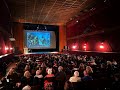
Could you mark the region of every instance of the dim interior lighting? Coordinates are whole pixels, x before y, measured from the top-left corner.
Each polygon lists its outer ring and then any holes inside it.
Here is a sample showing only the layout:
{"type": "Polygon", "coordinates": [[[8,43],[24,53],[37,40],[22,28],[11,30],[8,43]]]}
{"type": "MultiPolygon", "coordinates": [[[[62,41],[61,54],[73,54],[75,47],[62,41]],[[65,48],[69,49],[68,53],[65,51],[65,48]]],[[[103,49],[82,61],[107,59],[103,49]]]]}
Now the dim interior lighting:
{"type": "Polygon", "coordinates": [[[15,41],[15,38],[9,38],[10,41],[15,41]]]}
{"type": "Polygon", "coordinates": [[[103,49],[105,47],[102,45],[100,45],[100,48],[103,49]]]}
{"type": "Polygon", "coordinates": [[[87,48],[86,44],[87,46],[86,42],[83,46],[84,51],[86,51],[87,48]]]}
{"type": "Polygon", "coordinates": [[[86,49],[87,47],[85,43],[83,47],[84,48],[86,49]]]}
{"type": "Polygon", "coordinates": [[[104,48],[103,41],[99,47],[102,49],[104,48]]]}
{"type": "Polygon", "coordinates": [[[0,55],[0,58],[2,58],[9,55],[10,54],[3,54],[5,55],[0,55]]]}
{"type": "Polygon", "coordinates": [[[10,48],[11,51],[13,48],[10,48]]]}
{"type": "Polygon", "coordinates": [[[75,48],[78,46],[74,45],[72,47],[73,49],[77,49],[75,48]]]}
{"type": "Polygon", "coordinates": [[[50,52],[53,53],[59,53],[57,52],[50,52]]]}
{"type": "Polygon", "coordinates": [[[83,48],[86,48],[86,46],[83,46],[83,48]]]}
{"type": "Polygon", "coordinates": [[[8,50],[10,48],[6,47],[5,46],[5,50],[8,50]]]}
{"type": "Polygon", "coordinates": [[[47,31],[47,27],[44,25],[38,25],[36,28],[36,30],[45,31],[47,31]]]}

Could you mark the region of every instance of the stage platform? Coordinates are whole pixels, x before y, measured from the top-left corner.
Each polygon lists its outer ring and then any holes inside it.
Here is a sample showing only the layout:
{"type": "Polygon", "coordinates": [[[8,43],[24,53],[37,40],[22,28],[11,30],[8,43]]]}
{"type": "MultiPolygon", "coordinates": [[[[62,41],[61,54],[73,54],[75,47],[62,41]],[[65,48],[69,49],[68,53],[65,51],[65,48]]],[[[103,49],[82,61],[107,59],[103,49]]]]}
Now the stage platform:
{"type": "Polygon", "coordinates": [[[118,52],[103,52],[89,51],[65,51],[61,52],[32,52],[24,54],[17,55],[15,56],[29,55],[34,55],[47,54],[69,54],[82,55],[94,56],[98,56],[109,57],[114,57],[115,58],[120,57],[120,53],[118,52]]]}
{"type": "Polygon", "coordinates": [[[60,53],[58,52],[31,52],[33,53],[29,52],[31,53],[25,53],[28,54],[47,54],[56,53],[60,53]]]}
{"type": "Polygon", "coordinates": [[[28,52],[30,53],[26,53],[15,55],[16,56],[29,55],[33,55],[46,54],[50,54],[54,53],[55,54],[59,54],[61,52],[28,52]]]}

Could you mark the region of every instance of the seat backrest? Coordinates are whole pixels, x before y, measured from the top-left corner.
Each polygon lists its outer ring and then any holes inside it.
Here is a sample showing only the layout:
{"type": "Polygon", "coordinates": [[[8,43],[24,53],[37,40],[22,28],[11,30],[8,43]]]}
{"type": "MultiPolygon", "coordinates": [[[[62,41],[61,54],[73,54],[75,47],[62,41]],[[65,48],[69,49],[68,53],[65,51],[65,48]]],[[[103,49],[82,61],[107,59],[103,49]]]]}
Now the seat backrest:
{"type": "Polygon", "coordinates": [[[34,85],[36,86],[31,86],[31,90],[40,90],[40,85],[34,85]]]}

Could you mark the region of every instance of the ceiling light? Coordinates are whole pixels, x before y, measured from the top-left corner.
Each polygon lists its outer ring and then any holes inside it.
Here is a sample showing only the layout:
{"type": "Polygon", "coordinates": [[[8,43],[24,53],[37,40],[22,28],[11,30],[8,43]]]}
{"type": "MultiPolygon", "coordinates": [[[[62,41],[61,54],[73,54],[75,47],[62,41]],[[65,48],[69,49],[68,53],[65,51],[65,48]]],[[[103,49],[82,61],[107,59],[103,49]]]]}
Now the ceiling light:
{"type": "Polygon", "coordinates": [[[77,20],[76,22],[78,23],[80,21],[77,20]]]}

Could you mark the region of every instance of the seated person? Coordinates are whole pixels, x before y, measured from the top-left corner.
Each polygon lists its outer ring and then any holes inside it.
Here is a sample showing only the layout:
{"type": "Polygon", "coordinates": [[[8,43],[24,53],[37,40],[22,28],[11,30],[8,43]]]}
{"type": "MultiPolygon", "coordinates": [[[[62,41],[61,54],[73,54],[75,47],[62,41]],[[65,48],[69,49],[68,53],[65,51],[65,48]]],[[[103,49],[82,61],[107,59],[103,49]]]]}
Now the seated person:
{"type": "Polygon", "coordinates": [[[31,90],[31,87],[28,85],[27,85],[23,87],[22,90],[31,90]]]}
{"type": "Polygon", "coordinates": [[[79,77],[79,72],[77,71],[75,71],[73,76],[71,77],[70,78],[68,82],[67,81],[68,86],[64,86],[71,90],[77,90],[81,89],[80,85],[81,79],[81,77],[79,77]]]}
{"type": "Polygon", "coordinates": [[[63,68],[64,67],[60,66],[58,67],[58,71],[55,76],[56,84],[55,82],[56,86],[55,84],[56,88],[56,89],[63,90],[64,90],[64,86],[66,78],[66,75],[64,71],[63,72],[63,68]]]}
{"type": "Polygon", "coordinates": [[[42,70],[38,70],[37,69],[36,74],[33,79],[33,85],[38,85],[40,89],[41,88],[42,90],[43,84],[43,75],[41,74],[42,72],[42,70]]]}
{"type": "Polygon", "coordinates": [[[93,79],[85,69],[83,73],[84,75],[84,77],[82,77],[82,81],[88,81],[93,80],[93,79]]]}
{"type": "Polygon", "coordinates": [[[77,71],[75,71],[73,76],[71,78],[70,76],[69,82],[80,82],[81,81],[81,77],[79,77],[79,72],[77,71]]]}
{"type": "Polygon", "coordinates": [[[22,76],[20,80],[16,85],[18,89],[22,88],[27,85],[28,85],[32,86],[33,82],[33,79],[30,72],[29,71],[25,71],[24,74],[23,78],[22,76]]]}
{"type": "Polygon", "coordinates": [[[14,86],[15,88],[17,81],[18,83],[19,79],[18,75],[15,71],[15,68],[10,68],[7,74],[6,75],[5,79],[6,78],[7,85],[6,83],[7,86],[5,86],[9,89],[13,89],[14,86]]]}
{"type": "Polygon", "coordinates": [[[53,73],[52,75],[52,68],[50,68],[46,70],[47,72],[47,74],[44,78],[44,90],[54,90],[54,85],[55,77],[53,73]]]}

